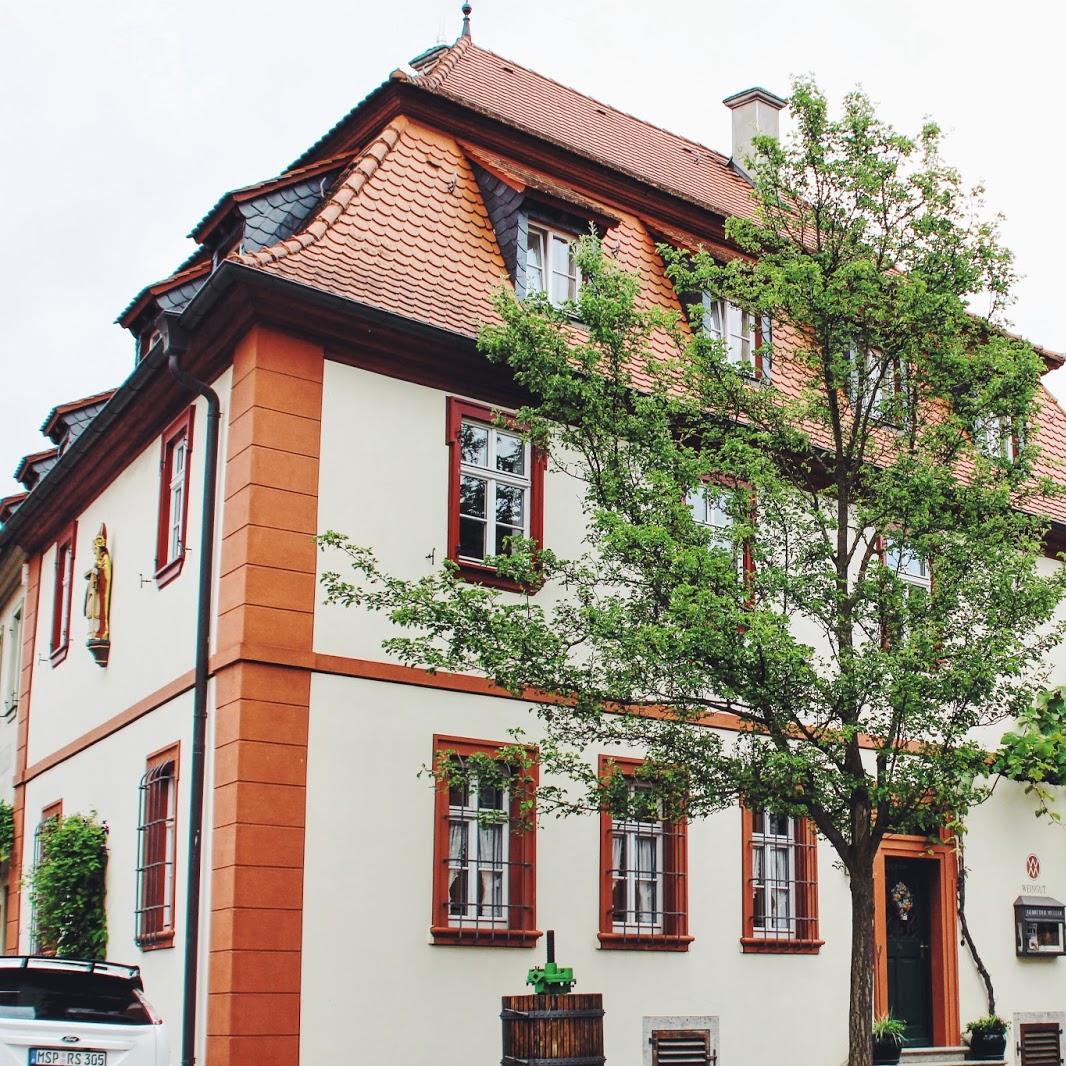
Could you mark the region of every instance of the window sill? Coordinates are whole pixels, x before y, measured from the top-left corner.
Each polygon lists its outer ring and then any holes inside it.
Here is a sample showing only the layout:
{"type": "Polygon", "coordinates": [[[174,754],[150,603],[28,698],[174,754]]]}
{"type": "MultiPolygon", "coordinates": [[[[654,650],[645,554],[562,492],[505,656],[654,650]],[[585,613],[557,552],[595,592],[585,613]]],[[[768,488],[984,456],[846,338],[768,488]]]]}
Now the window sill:
{"type": "Polygon", "coordinates": [[[178,557],[156,570],[154,577],[157,588],[162,588],[175,579],[181,572],[185,556],[184,549],[178,557]]]}
{"type": "Polygon", "coordinates": [[[501,576],[495,568],[481,565],[464,560],[452,558],[459,569],[459,576],[466,581],[520,594],[534,595],[539,589],[541,584],[531,586],[525,585],[513,579],[501,576]]]}
{"type": "Polygon", "coordinates": [[[695,938],[689,935],[654,933],[630,933],[600,932],[598,936],[601,950],[633,950],[687,952],[689,945],[695,938]]]}
{"type": "Polygon", "coordinates": [[[169,930],[156,933],[149,934],[137,939],[137,944],[141,951],[150,951],[173,948],[175,935],[173,930],[169,930]]]}
{"type": "Polygon", "coordinates": [[[52,667],[55,667],[64,661],[67,656],[69,648],[69,639],[66,643],[50,651],[50,662],[52,667]]]}
{"type": "Polygon", "coordinates": [[[528,948],[536,946],[537,941],[543,935],[541,930],[481,929],[431,926],[430,931],[434,945],[456,945],[513,948],[528,948]]]}
{"type": "Polygon", "coordinates": [[[799,954],[810,955],[819,954],[824,940],[781,940],[747,937],[741,937],[740,942],[743,953],[770,954],[799,954]]]}

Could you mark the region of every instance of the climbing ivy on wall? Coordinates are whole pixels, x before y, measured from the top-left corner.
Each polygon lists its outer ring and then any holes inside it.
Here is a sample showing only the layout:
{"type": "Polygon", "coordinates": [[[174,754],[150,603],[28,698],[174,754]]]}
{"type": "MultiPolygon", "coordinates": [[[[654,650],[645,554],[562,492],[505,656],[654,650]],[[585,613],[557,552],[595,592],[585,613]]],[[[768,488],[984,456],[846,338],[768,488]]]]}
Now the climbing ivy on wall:
{"type": "Polygon", "coordinates": [[[1056,798],[1052,788],[1066,785],[1066,685],[1040,693],[1029,708],[1017,716],[1016,729],[1004,734],[993,763],[993,772],[1007,779],[1023,783],[1027,794],[1031,794],[1037,801],[1036,815],[1045,815],[1055,821],[1061,821],[1061,813],[1051,806],[1056,798]]]}
{"type": "Polygon", "coordinates": [[[105,907],[105,878],[108,855],[106,823],[99,822],[94,812],[50,819],[41,825],[38,861],[30,873],[29,882],[34,918],[35,939],[39,950],[51,950],[59,957],[70,958],[103,959],[106,955],[108,938],[105,907]]]}
{"type": "Polygon", "coordinates": [[[0,800],[0,863],[8,862],[11,858],[14,838],[14,813],[12,805],[6,801],[0,800]]]}

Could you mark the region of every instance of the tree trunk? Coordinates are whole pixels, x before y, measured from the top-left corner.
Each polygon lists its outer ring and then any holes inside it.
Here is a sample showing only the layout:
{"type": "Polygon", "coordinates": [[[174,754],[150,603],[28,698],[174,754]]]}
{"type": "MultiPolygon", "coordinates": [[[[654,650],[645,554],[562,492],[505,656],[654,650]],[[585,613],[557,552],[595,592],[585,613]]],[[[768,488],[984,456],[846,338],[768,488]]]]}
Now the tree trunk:
{"type": "Polygon", "coordinates": [[[851,952],[848,1066],[871,1066],[872,1052],[874,934],[873,860],[871,856],[868,860],[857,862],[850,872],[850,884],[852,903],[852,939],[851,952]]]}

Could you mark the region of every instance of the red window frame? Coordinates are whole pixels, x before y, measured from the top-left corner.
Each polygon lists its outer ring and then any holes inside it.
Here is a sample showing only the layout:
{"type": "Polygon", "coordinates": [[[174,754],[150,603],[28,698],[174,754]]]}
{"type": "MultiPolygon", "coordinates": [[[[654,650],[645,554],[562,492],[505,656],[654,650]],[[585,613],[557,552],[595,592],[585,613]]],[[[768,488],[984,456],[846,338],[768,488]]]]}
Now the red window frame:
{"type": "MultiPolygon", "coordinates": [[[[476,563],[459,557],[459,495],[461,471],[461,451],[459,440],[461,425],[464,418],[477,421],[493,427],[495,423],[494,408],[449,396],[446,411],[446,442],[449,449],[448,515],[447,530],[447,557],[458,566],[461,576],[467,580],[514,592],[531,593],[537,590],[499,575],[496,568],[476,563]]],[[[531,452],[530,466],[529,537],[539,545],[543,544],[543,505],[546,456],[534,448],[531,452]]],[[[514,427],[514,421],[507,418],[507,424],[514,427]]]]}
{"type": "MultiPolygon", "coordinates": [[[[510,797],[507,872],[508,882],[507,925],[466,927],[450,924],[448,874],[450,805],[448,784],[442,781],[436,782],[434,789],[434,817],[431,933],[433,944],[505,947],[533,947],[543,933],[536,927],[536,833],[535,814],[521,813],[520,806],[539,785],[539,764],[534,760],[527,770],[522,771],[526,782],[513,789],[510,797]],[[525,824],[519,824],[520,817],[525,817],[525,824]]],[[[433,767],[445,750],[460,756],[478,753],[496,755],[505,743],[441,735],[433,735],[433,767]]]]}
{"type": "Polygon", "coordinates": [[[776,931],[769,935],[758,935],[755,927],[753,858],[754,812],[742,804],[742,934],[740,940],[742,952],[776,954],[818,954],[824,942],[819,935],[817,841],[814,825],[808,818],[795,817],[795,838],[794,895],[796,906],[794,934],[783,936],[776,931]]]}
{"type": "Polygon", "coordinates": [[[190,478],[195,407],[190,405],[163,433],[161,439],[160,480],[155,579],[157,586],[161,588],[177,577],[182,569],[186,553],[190,478]],[[173,470],[173,458],[176,445],[181,439],[185,439],[185,460],[181,523],[181,550],[173,559],[169,558],[169,538],[171,523],[171,482],[173,470]]]}
{"type": "Polygon", "coordinates": [[[174,942],[176,898],[178,786],[180,763],[180,743],[174,743],[148,756],[142,784],[142,803],[138,821],[138,878],[135,920],[135,942],[144,951],[173,947],[174,942]]]}
{"type": "Polygon", "coordinates": [[[56,666],[66,658],[69,648],[72,617],[72,593],[74,581],[74,565],[76,554],[77,523],[73,522],[57,541],[55,547],[55,557],[52,624],[50,644],[50,657],[52,665],[56,666]],[[64,570],[68,575],[68,580],[64,583],[64,570]]]}
{"type": "MultiPolygon", "coordinates": [[[[663,823],[663,931],[616,931],[614,927],[612,836],[614,820],[608,809],[600,809],[599,945],[602,949],[628,950],[686,951],[694,938],[688,932],[688,870],[687,823],[683,820],[663,823]]],[[[601,780],[615,772],[632,778],[643,763],[642,759],[599,755],[598,772],[601,780]]]]}

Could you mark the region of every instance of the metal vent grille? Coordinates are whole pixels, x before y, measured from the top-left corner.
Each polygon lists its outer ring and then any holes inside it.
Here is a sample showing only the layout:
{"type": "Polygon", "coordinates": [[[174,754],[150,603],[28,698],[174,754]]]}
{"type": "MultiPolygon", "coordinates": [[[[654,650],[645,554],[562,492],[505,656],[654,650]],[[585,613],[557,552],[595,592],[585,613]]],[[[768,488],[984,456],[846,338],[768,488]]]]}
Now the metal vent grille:
{"type": "Polygon", "coordinates": [[[1020,1025],[1019,1046],[1020,1066],[1058,1066],[1062,1063],[1061,1044],[1061,1030],[1057,1023],[1033,1023],[1020,1025]]]}
{"type": "Polygon", "coordinates": [[[717,1055],[711,1051],[709,1030],[656,1030],[651,1033],[652,1057],[653,1066],[711,1066],[717,1062],[717,1055]]]}

